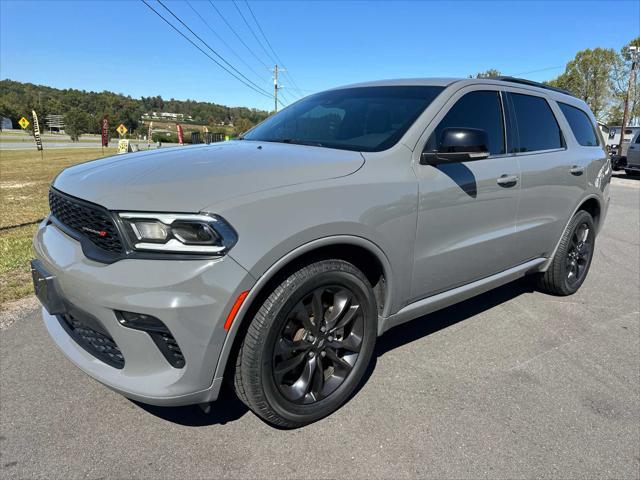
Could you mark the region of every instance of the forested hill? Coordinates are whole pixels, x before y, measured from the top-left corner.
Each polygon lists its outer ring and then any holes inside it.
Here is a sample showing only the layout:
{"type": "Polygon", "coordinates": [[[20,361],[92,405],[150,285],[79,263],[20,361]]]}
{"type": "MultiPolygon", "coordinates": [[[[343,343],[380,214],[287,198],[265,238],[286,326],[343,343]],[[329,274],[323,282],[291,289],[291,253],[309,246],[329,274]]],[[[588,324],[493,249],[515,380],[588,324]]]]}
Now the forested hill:
{"type": "Polygon", "coordinates": [[[32,110],[36,111],[42,122],[47,114],[67,115],[71,112],[82,112],[87,121],[86,133],[99,133],[100,123],[104,115],[108,115],[112,128],[123,122],[131,132],[139,127],[141,114],[153,112],[164,112],[181,113],[192,117],[191,122],[204,125],[218,125],[222,122],[228,123],[257,124],[270,114],[265,111],[240,107],[229,107],[212,103],[189,100],[184,101],[172,99],[166,100],[159,96],[143,97],[139,99],[107,91],[99,92],[70,89],[60,89],[5,79],[0,81],[0,115],[11,118],[15,127],[21,116],[26,116],[30,119],[32,110]]]}

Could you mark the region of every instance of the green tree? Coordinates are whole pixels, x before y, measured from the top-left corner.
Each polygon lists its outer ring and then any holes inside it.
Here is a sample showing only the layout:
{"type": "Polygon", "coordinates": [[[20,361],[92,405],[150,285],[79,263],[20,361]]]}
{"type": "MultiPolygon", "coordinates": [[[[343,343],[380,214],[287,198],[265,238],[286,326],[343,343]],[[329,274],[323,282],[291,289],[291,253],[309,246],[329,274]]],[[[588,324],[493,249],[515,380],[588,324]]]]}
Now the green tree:
{"type": "Polygon", "coordinates": [[[480,78],[497,77],[502,76],[502,74],[499,70],[495,69],[489,69],[485,71],[477,73],[474,78],[480,78]]]}
{"type": "Polygon", "coordinates": [[[566,65],[565,72],[555,79],[549,82],[550,85],[567,90],[587,103],[594,114],[599,119],[603,118],[607,111],[613,94],[613,85],[611,77],[611,72],[618,59],[616,52],[612,49],[595,48],[582,50],[578,52],[573,60],[566,65]]]}
{"type": "Polygon", "coordinates": [[[241,134],[247,131],[252,128],[254,124],[249,120],[246,118],[239,118],[234,121],[234,129],[236,134],[241,134]]]}
{"type": "MultiPolygon", "coordinates": [[[[621,49],[616,62],[612,71],[613,98],[611,107],[608,114],[608,123],[614,125],[620,125],[622,121],[624,107],[624,103],[631,79],[632,57],[629,47],[634,46],[640,48],[640,37],[636,37],[621,49]]],[[[629,121],[640,118],[640,78],[637,74],[635,84],[631,86],[629,98],[629,121]]]]}
{"type": "Polygon", "coordinates": [[[85,112],[77,108],[72,108],[64,115],[65,131],[70,137],[73,142],[77,142],[82,134],[89,132],[92,128],[92,118],[85,112]]]}

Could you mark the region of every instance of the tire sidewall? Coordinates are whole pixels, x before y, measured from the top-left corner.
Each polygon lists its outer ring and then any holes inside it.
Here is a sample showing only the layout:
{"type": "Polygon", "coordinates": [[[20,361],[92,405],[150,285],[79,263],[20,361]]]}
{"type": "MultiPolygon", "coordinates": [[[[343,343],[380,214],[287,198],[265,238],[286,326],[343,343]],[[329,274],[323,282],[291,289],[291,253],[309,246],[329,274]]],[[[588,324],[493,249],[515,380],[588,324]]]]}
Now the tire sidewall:
{"type": "Polygon", "coordinates": [[[563,245],[561,261],[559,265],[560,273],[565,291],[570,294],[575,293],[581,286],[587,278],[592,260],[595,252],[595,242],[596,238],[595,231],[595,225],[592,217],[588,212],[580,211],[573,218],[570,229],[568,229],[568,234],[563,245]],[[592,249],[586,267],[586,271],[582,278],[576,283],[572,285],[568,283],[568,275],[566,262],[567,256],[570,246],[571,240],[576,230],[582,223],[587,223],[589,230],[588,236],[592,249]]]}
{"type": "MultiPolygon", "coordinates": [[[[315,421],[331,413],[342,405],[356,389],[364,374],[373,353],[377,331],[377,314],[376,305],[372,289],[368,282],[353,266],[343,262],[351,268],[323,270],[302,280],[296,279],[286,287],[268,307],[264,317],[269,319],[268,331],[260,345],[260,371],[262,392],[265,400],[278,415],[290,422],[304,424],[315,421]],[[362,346],[353,369],[345,381],[329,396],[313,404],[303,405],[292,403],[280,393],[273,377],[272,368],[273,349],[291,309],[310,292],[317,288],[334,285],[346,287],[352,292],[363,309],[364,327],[362,346]]],[[[311,265],[313,271],[323,263],[311,265]]]]}

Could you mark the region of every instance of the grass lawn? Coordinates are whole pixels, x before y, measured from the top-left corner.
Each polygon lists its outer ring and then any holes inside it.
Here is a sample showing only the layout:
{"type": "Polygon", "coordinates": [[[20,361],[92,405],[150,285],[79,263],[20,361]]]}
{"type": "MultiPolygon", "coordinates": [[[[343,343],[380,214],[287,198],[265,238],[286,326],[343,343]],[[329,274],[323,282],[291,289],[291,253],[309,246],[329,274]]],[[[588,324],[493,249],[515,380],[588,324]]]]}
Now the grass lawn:
{"type": "MultiPolygon", "coordinates": [[[[116,153],[114,148],[105,149],[105,153],[98,149],[53,149],[44,151],[44,158],[35,150],[0,151],[0,190],[1,194],[0,227],[4,227],[34,221],[44,217],[48,211],[48,200],[47,195],[50,182],[65,167],[116,153]]],[[[29,261],[32,257],[31,240],[36,228],[35,224],[27,226],[0,231],[0,308],[5,302],[23,297],[31,292],[29,261]]]]}

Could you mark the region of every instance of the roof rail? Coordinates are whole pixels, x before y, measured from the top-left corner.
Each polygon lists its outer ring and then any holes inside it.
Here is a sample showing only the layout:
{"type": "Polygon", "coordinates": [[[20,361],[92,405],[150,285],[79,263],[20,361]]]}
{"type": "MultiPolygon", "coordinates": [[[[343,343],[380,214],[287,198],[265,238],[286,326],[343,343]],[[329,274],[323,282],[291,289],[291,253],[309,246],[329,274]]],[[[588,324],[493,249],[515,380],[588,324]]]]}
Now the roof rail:
{"type": "Polygon", "coordinates": [[[522,84],[536,87],[554,91],[568,95],[573,97],[576,96],[564,89],[533,81],[525,79],[515,77],[507,76],[494,76],[492,77],[485,77],[485,78],[513,83],[522,84]]]}

